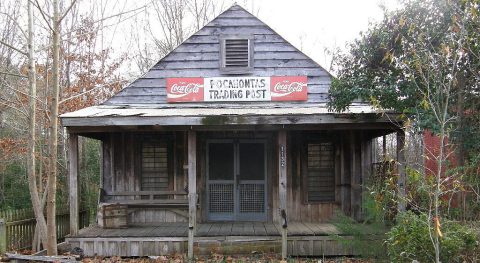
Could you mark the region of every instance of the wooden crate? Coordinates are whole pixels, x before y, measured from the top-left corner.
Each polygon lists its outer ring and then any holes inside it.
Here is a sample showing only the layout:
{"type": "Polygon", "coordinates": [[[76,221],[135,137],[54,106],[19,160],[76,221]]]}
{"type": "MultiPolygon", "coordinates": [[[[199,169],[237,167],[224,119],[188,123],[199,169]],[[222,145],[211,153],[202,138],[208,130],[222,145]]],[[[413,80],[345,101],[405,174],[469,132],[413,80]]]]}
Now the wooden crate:
{"type": "Polygon", "coordinates": [[[100,211],[98,221],[99,226],[106,228],[128,228],[127,215],[127,206],[118,204],[102,204],[100,211]]]}

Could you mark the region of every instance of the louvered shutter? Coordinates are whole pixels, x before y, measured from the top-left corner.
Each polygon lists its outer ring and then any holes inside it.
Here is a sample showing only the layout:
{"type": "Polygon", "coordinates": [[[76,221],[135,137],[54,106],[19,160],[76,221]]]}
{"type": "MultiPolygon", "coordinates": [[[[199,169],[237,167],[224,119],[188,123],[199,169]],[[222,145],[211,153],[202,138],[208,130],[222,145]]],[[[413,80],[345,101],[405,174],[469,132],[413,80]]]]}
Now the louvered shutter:
{"type": "Polygon", "coordinates": [[[253,66],[253,53],[252,55],[253,50],[252,46],[253,40],[247,37],[243,38],[235,37],[236,38],[227,38],[221,39],[221,68],[225,71],[231,73],[243,73],[247,72],[251,70],[253,66]]]}
{"type": "Polygon", "coordinates": [[[164,191],[169,189],[168,155],[168,148],[166,144],[155,142],[144,142],[142,145],[142,151],[141,166],[142,170],[141,179],[141,190],[148,191],[164,191]]]}
{"type": "Polygon", "coordinates": [[[224,64],[226,68],[233,67],[249,67],[249,39],[225,39],[225,53],[224,64]]]}
{"type": "Polygon", "coordinates": [[[309,143],[307,151],[308,158],[307,163],[307,186],[308,202],[328,202],[335,201],[335,176],[334,153],[333,143],[329,142],[324,142],[320,143],[309,143]]]}

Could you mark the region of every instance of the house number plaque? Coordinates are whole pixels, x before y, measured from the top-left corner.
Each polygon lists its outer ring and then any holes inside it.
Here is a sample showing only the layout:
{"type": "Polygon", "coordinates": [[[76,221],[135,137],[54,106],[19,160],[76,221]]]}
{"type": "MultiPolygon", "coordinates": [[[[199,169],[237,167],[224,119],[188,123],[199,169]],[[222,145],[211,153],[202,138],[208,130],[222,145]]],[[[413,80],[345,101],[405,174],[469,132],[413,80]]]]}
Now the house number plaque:
{"type": "Polygon", "coordinates": [[[286,146],[282,145],[280,147],[280,161],[281,167],[285,167],[286,163],[286,160],[285,147],[286,146]]]}

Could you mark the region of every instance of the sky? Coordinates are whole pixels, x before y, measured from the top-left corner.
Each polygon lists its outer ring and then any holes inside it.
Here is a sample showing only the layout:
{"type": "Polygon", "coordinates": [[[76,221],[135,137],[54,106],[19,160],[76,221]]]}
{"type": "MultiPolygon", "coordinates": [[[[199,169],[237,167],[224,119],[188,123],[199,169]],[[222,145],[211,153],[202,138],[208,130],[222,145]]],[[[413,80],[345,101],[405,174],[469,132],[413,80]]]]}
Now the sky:
{"type": "Polygon", "coordinates": [[[336,48],[344,49],[346,44],[358,37],[361,31],[366,31],[370,22],[380,21],[383,17],[383,12],[380,6],[382,5],[391,10],[397,6],[397,0],[255,0],[250,2],[244,1],[236,2],[251,11],[278,33],[321,65],[327,69],[330,69],[331,56],[325,53],[325,49],[332,50],[336,48]]]}
{"type": "MultiPolygon", "coordinates": [[[[369,23],[380,21],[383,17],[382,5],[390,10],[398,7],[398,0],[214,0],[217,6],[221,6],[226,9],[235,3],[239,4],[252,13],[291,43],[326,69],[334,73],[331,69],[331,56],[328,52],[337,49],[345,49],[346,44],[359,37],[361,31],[367,31],[369,23]]],[[[140,46],[134,46],[135,41],[128,32],[137,31],[139,26],[135,21],[139,19],[146,23],[156,23],[148,19],[156,16],[150,16],[140,13],[140,17],[129,14],[117,19],[123,21],[116,26],[108,27],[106,31],[107,46],[111,45],[120,52],[132,50],[140,46]]],[[[109,11],[113,14],[129,10],[134,10],[156,0],[110,0],[111,2],[103,0],[97,3],[109,2],[111,6],[109,11]]],[[[138,77],[139,72],[135,68],[134,62],[130,60],[126,67],[132,78],[138,77]]],[[[118,22],[116,18],[107,22],[114,25],[118,22]]],[[[152,44],[149,40],[140,40],[145,42],[152,44]]],[[[159,30],[160,26],[157,25],[153,27],[159,30]]],[[[156,62],[156,58],[152,58],[152,63],[156,62]]]]}

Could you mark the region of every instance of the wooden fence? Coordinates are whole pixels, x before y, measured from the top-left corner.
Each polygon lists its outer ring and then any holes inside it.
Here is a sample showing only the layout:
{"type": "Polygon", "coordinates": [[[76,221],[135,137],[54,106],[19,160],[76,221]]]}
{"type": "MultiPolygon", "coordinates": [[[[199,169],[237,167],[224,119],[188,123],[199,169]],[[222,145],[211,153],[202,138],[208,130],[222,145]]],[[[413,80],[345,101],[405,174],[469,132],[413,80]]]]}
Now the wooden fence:
{"type": "MultiPolygon", "coordinates": [[[[6,251],[27,249],[31,248],[32,243],[34,236],[36,221],[34,215],[33,209],[27,208],[28,209],[23,209],[0,211],[0,253],[6,251]]],[[[69,232],[69,217],[70,215],[68,206],[66,207],[57,207],[56,223],[57,229],[57,237],[59,241],[62,241],[69,232]]],[[[88,226],[89,222],[88,210],[82,209],[79,216],[79,229],[88,226]]]]}

